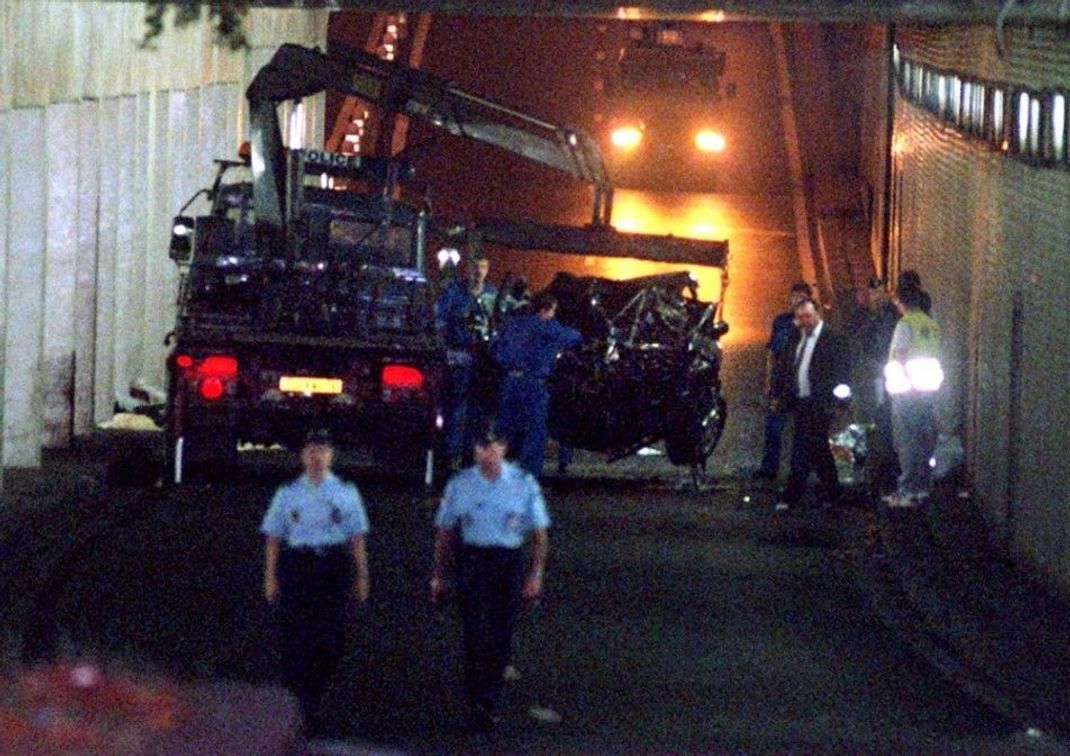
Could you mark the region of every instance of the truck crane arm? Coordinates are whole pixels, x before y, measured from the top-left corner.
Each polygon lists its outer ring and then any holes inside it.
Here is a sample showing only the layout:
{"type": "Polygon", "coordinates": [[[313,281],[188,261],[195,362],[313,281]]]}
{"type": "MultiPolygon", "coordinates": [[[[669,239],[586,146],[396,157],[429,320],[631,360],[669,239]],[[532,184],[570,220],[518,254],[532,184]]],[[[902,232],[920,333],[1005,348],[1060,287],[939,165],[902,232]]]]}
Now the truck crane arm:
{"type": "Polygon", "coordinates": [[[540,251],[605,257],[627,257],[673,264],[694,264],[726,269],[729,261],[728,243],[724,241],[620,232],[611,226],[580,227],[526,220],[490,219],[478,219],[466,225],[443,228],[441,232],[444,237],[460,244],[486,244],[517,249],[535,249],[540,251]]]}
{"type": "Polygon", "coordinates": [[[263,195],[263,202],[257,207],[258,215],[271,225],[282,226],[281,196],[284,171],[281,166],[282,142],[275,108],[279,102],[308,96],[328,89],[359,98],[393,112],[419,119],[452,134],[482,141],[552,167],[593,185],[595,194],[592,225],[609,225],[612,207],[612,189],[597,142],[581,130],[550,123],[463,90],[449,82],[425,72],[382,59],[365,51],[336,45],[326,52],[285,43],[256,75],[245,92],[250,103],[253,171],[258,195],[263,195]]]}

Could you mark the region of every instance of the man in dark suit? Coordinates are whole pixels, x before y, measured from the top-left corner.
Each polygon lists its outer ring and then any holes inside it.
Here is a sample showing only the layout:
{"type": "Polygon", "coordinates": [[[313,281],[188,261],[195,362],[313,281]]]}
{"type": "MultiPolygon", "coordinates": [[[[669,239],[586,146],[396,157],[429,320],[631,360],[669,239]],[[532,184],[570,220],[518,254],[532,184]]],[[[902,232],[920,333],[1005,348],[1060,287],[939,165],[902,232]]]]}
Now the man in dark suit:
{"type": "Polygon", "coordinates": [[[822,320],[820,309],[813,300],[806,298],[794,305],[793,312],[797,327],[786,346],[785,358],[780,361],[773,383],[776,400],[792,411],[795,426],[789,479],[777,509],[796,506],[801,502],[811,471],[816,472],[819,480],[818,502],[835,503],[841,494],[836,468],[829,444],[829,430],[837,402],[849,397],[849,350],[845,338],[822,320]]]}

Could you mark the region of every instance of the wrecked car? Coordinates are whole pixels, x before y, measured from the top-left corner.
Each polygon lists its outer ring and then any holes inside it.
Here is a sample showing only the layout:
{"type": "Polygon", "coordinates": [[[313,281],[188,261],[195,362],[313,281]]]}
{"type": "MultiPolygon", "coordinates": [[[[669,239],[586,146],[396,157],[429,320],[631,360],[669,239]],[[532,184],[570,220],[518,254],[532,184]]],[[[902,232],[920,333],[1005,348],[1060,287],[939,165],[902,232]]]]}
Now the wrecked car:
{"type": "Polygon", "coordinates": [[[717,318],[717,304],[698,301],[694,279],[684,271],[619,281],[558,273],[549,287],[559,300],[558,319],[579,330],[585,339],[581,348],[561,354],[551,381],[550,434],[564,444],[605,454],[616,460],[663,440],[669,460],[702,475],[723,431],[727,412],[720,376],[722,353],[720,339],[728,330],[727,324],[717,318]]]}

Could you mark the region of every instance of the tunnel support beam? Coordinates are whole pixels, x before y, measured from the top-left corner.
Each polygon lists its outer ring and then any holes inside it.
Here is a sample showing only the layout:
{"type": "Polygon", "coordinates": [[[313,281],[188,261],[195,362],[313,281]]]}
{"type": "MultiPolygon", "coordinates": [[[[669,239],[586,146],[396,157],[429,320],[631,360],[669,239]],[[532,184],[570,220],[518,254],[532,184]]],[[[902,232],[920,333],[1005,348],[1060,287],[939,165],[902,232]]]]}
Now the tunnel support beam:
{"type": "Polygon", "coordinates": [[[10,139],[12,132],[11,125],[12,117],[10,111],[0,110],[0,492],[3,492],[6,441],[4,437],[6,396],[5,385],[6,368],[1,367],[7,364],[6,349],[7,317],[7,255],[9,230],[11,226],[10,217],[10,139]]]}
{"type": "Polygon", "coordinates": [[[42,159],[46,152],[47,123],[44,108],[22,108],[9,113],[10,165],[6,275],[6,312],[4,378],[5,466],[39,466],[43,419],[41,395],[41,363],[43,324],[44,271],[47,210],[47,161],[42,159]]]}
{"type": "Polygon", "coordinates": [[[777,85],[780,113],[791,174],[793,213],[796,236],[796,242],[803,279],[816,284],[817,277],[811,233],[811,204],[806,184],[806,168],[803,163],[801,146],[793,100],[792,86],[783,24],[772,22],[769,26],[776,55],[777,85]]]}

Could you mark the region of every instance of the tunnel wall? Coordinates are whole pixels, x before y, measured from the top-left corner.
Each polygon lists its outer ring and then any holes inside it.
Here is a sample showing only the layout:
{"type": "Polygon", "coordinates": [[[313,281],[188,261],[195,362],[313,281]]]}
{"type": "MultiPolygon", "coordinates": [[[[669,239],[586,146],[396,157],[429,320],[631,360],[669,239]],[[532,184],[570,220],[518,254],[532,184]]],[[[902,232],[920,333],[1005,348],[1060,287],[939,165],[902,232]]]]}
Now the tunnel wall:
{"type": "MultiPolygon", "coordinates": [[[[894,162],[898,200],[892,237],[900,268],[916,268],[933,297],[935,315],[944,330],[948,380],[942,410],[942,428],[965,437],[968,463],[979,506],[1013,551],[1063,593],[1070,593],[1070,467],[1067,463],[1070,431],[1070,337],[1066,312],[1070,289],[1070,171],[1067,166],[1045,167],[1018,159],[980,141],[965,138],[958,130],[901,96],[895,106],[894,162]]],[[[1004,56],[999,55],[993,26],[954,28],[899,28],[895,37],[902,55],[964,76],[1044,90],[1066,91],[1070,78],[1070,43],[1060,30],[1008,28],[1004,56]]]]}
{"type": "Polygon", "coordinates": [[[870,272],[882,277],[886,272],[886,221],[883,205],[886,187],[889,132],[889,57],[888,50],[889,30],[887,26],[868,25],[862,31],[864,47],[853,63],[859,71],[862,88],[858,110],[861,131],[859,163],[859,173],[863,180],[865,211],[864,215],[868,228],[868,245],[870,272]]]}
{"type": "MultiPolygon", "coordinates": [[[[243,86],[283,41],[324,44],[328,11],[254,9],[243,24],[251,47],[236,52],[214,43],[212,27],[202,21],[177,30],[171,26],[147,50],[139,46],[145,32],[143,3],[72,0],[0,0],[0,245],[2,394],[3,464],[11,466],[38,465],[42,446],[65,446],[73,436],[112,416],[116,398],[127,394],[132,380],[164,388],[164,336],[174,325],[177,272],[167,253],[170,219],[195,190],[212,180],[214,158],[233,157],[245,131],[243,86]]],[[[321,134],[316,108],[308,108],[306,133],[321,134]]]]}
{"type": "Polygon", "coordinates": [[[887,27],[880,25],[850,24],[784,24],[792,95],[808,209],[812,252],[818,289],[830,315],[850,314],[854,289],[883,269],[880,239],[883,219],[877,202],[884,184],[887,131],[887,27]]]}

